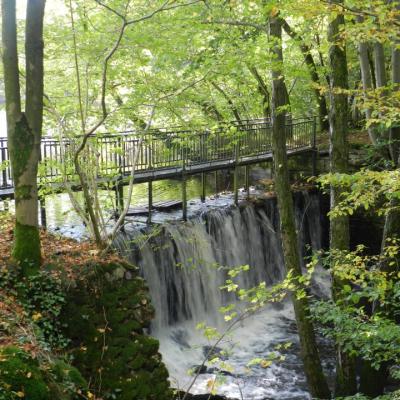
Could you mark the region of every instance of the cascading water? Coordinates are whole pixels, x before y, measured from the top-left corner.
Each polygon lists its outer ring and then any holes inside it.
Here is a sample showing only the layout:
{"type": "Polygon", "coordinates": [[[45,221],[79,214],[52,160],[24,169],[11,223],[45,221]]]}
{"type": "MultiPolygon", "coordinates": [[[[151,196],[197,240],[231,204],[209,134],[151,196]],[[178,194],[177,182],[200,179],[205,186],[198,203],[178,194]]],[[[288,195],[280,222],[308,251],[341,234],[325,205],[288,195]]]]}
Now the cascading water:
{"type": "MultiPolygon", "coordinates": [[[[278,213],[275,199],[268,199],[260,203],[207,211],[185,223],[181,222],[164,223],[157,235],[145,239],[138,230],[131,230],[120,244],[121,249],[132,262],[139,266],[148,284],[156,315],[150,332],[160,340],[160,348],[170,372],[171,380],[174,386],[184,390],[194,378],[187,374],[192,367],[201,365],[213,341],[208,342],[195,327],[200,321],[224,331],[224,324],[219,308],[236,300],[220,288],[226,280],[226,269],[220,267],[250,266],[250,271],[239,275],[239,285],[245,288],[253,287],[261,282],[271,285],[284,277],[282,251],[278,231],[278,213]]],[[[216,375],[224,377],[218,380],[216,391],[231,398],[246,399],[309,399],[298,353],[298,342],[291,304],[286,301],[281,304],[269,305],[263,310],[241,322],[240,326],[219,345],[230,350],[224,357],[226,362],[233,367],[233,371],[219,371],[216,365],[207,365],[207,369],[203,368],[191,389],[192,393],[207,393],[216,375]],[[266,368],[259,366],[249,369],[246,364],[255,357],[267,357],[278,345],[287,342],[293,343],[284,360],[266,368]]],[[[321,246],[321,225],[318,194],[296,193],[295,200],[296,219],[298,226],[300,251],[305,255],[306,245],[318,250],[321,246]]],[[[314,285],[320,292],[324,290],[323,279],[314,285]]]]}

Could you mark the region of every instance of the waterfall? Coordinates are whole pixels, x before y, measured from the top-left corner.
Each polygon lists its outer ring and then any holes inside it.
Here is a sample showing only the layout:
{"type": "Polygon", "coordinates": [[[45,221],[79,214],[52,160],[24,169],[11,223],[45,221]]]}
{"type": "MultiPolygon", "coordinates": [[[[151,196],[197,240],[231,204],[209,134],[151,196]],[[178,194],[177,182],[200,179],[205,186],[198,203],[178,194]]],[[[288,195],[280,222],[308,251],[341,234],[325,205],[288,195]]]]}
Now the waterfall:
{"type": "MultiPolygon", "coordinates": [[[[119,243],[120,248],[129,260],[140,267],[142,275],[146,279],[156,313],[150,332],[160,339],[160,347],[174,383],[184,388],[191,378],[186,373],[191,366],[201,364],[205,353],[210,343],[194,328],[197,323],[204,321],[209,325],[218,327],[223,330],[224,324],[219,308],[236,301],[230,294],[219,288],[225,283],[227,268],[250,265],[249,271],[239,275],[238,283],[241,287],[250,288],[264,281],[269,286],[284,278],[282,248],[279,236],[279,218],[275,199],[266,199],[258,202],[207,211],[186,222],[163,223],[156,235],[147,237],[133,228],[119,243]]],[[[290,302],[268,307],[243,323],[230,339],[228,346],[233,346],[232,355],[227,358],[236,367],[234,372],[225,374],[224,382],[217,388],[220,393],[239,398],[244,393],[247,399],[272,399],[276,397],[288,399],[308,399],[297,351],[298,344],[290,302]],[[294,344],[294,352],[287,355],[287,360],[268,369],[256,368],[250,376],[244,377],[245,364],[255,357],[266,356],[276,344],[291,340],[294,344]]],[[[322,228],[318,195],[302,192],[295,195],[295,213],[299,236],[299,250],[303,256],[310,252],[309,248],[317,249],[321,247],[322,228]]],[[[195,383],[192,392],[204,394],[206,382],[216,374],[212,365],[195,383]]],[[[322,280],[316,282],[315,287],[320,293],[325,289],[322,280]]]]}

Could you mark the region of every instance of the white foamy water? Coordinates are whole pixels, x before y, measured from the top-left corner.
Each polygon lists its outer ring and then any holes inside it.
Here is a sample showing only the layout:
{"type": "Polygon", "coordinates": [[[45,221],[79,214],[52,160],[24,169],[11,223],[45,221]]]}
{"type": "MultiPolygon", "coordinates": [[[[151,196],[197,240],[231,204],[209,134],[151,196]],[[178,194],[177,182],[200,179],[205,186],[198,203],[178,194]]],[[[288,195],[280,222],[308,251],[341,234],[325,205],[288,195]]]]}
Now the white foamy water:
{"type": "MultiPolygon", "coordinates": [[[[241,287],[249,288],[263,282],[270,286],[284,277],[282,251],[278,232],[278,215],[275,200],[265,200],[263,204],[256,206],[249,204],[241,208],[231,207],[208,210],[186,222],[165,223],[160,234],[143,241],[140,233],[134,229],[119,243],[127,258],[139,265],[148,285],[156,314],[150,333],[160,340],[160,349],[169,371],[172,385],[183,390],[188,388],[194,378],[187,373],[192,367],[201,365],[213,341],[208,341],[195,327],[200,322],[216,327],[223,332],[227,325],[218,311],[220,307],[237,301],[232,295],[220,289],[226,278],[226,267],[249,265],[251,270],[240,275],[237,280],[241,287]],[[140,248],[130,242],[133,238],[135,243],[141,242],[140,248]]],[[[191,388],[193,394],[207,393],[214,379],[218,376],[217,393],[233,398],[253,400],[270,399],[309,399],[299,354],[298,341],[291,304],[287,300],[282,304],[269,305],[256,314],[244,320],[217,348],[227,350],[223,358],[233,369],[227,372],[228,367],[206,362],[206,369],[200,374],[191,388]],[[267,358],[273,351],[285,356],[283,361],[275,362],[266,369],[259,366],[247,368],[249,361],[255,358],[267,358]],[[276,346],[288,342],[294,343],[289,350],[276,350],[276,346]]],[[[315,249],[321,248],[321,226],[318,196],[305,193],[296,196],[296,216],[299,232],[299,249],[304,256],[306,244],[315,249]]],[[[328,291],[322,271],[314,284],[316,292],[322,295],[328,291]]]]}

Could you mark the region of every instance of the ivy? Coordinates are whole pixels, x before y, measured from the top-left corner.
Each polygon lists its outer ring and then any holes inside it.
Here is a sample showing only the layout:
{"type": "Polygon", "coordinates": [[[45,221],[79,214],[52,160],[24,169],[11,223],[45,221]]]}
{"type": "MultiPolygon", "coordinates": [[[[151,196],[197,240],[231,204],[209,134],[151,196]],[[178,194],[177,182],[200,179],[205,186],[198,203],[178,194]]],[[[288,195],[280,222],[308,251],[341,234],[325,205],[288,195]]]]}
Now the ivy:
{"type": "Polygon", "coordinates": [[[36,333],[40,341],[43,348],[48,349],[59,350],[65,348],[68,343],[68,339],[63,335],[62,331],[63,327],[59,318],[66,300],[60,281],[53,276],[50,272],[40,271],[38,274],[27,277],[21,278],[16,271],[4,266],[0,271],[0,288],[7,291],[15,296],[37,329],[36,333]]]}

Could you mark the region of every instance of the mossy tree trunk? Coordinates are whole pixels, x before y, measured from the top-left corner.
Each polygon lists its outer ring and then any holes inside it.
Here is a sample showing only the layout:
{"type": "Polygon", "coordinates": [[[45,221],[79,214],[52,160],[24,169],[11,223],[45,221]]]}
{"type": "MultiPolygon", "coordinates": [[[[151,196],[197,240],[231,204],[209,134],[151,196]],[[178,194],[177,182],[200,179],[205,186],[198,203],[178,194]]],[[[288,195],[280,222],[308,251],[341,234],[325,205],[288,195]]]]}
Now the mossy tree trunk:
{"type": "MultiPolygon", "coordinates": [[[[328,29],[328,39],[330,43],[329,55],[330,67],[330,160],[330,173],[348,173],[348,144],[347,140],[348,128],[348,96],[346,92],[348,88],[348,75],[346,51],[340,36],[341,30],[345,23],[343,15],[338,15],[330,23],[328,29]]],[[[342,351],[341,347],[337,345],[336,377],[335,396],[344,396],[356,394],[357,390],[354,358],[342,351]]],[[[349,220],[347,216],[331,218],[330,225],[330,250],[349,250],[349,220]]],[[[333,271],[332,293],[335,301],[339,300],[341,290],[345,282],[339,279],[333,271]]],[[[331,187],[330,196],[331,208],[333,208],[340,202],[341,190],[335,187],[331,187]]]]}
{"type": "Polygon", "coordinates": [[[17,43],[16,8],[15,0],[2,0],[2,35],[4,79],[6,103],[7,130],[9,149],[15,192],[15,205],[16,221],[13,254],[13,258],[22,268],[22,272],[26,275],[36,272],[41,262],[40,240],[38,226],[38,197],[37,174],[40,155],[40,145],[42,125],[43,99],[43,21],[45,0],[29,0],[27,6],[25,50],[26,68],[26,108],[24,113],[21,108],[21,102],[17,43]]]}
{"type": "MultiPolygon", "coordinates": [[[[292,271],[295,277],[300,277],[302,273],[295,222],[293,203],[288,170],[286,148],[285,115],[288,104],[282,68],[283,59],[282,46],[282,20],[276,16],[271,16],[269,24],[270,36],[274,42],[271,52],[274,63],[272,70],[272,144],[275,172],[275,184],[278,200],[282,240],[286,270],[292,271]]],[[[298,330],[305,373],[310,391],[313,398],[326,399],[330,398],[330,392],[323,372],[317,347],[313,325],[309,317],[309,306],[307,297],[297,298],[294,293],[292,298],[298,330]]]]}
{"type": "MultiPolygon", "coordinates": [[[[400,47],[399,49],[400,41],[398,37],[399,36],[395,36],[392,46],[391,62],[392,64],[392,82],[394,91],[400,91],[400,47]]],[[[391,128],[390,133],[390,140],[392,144],[392,156],[394,163],[398,168],[400,164],[400,125],[399,127],[400,121],[397,121],[394,127],[391,128]]],[[[392,2],[394,5],[397,12],[400,12],[400,0],[393,0],[392,2]]],[[[400,17],[398,14],[397,18],[400,23],[400,17]]]]}

